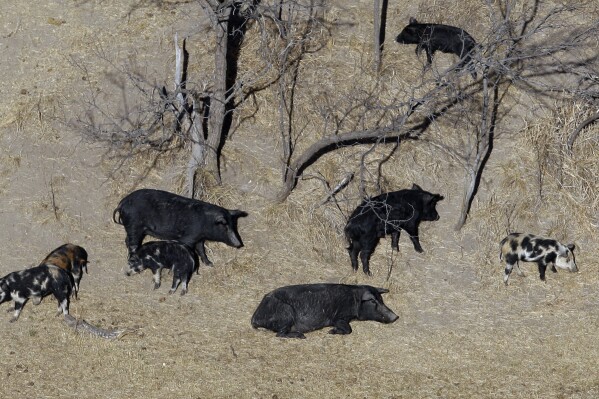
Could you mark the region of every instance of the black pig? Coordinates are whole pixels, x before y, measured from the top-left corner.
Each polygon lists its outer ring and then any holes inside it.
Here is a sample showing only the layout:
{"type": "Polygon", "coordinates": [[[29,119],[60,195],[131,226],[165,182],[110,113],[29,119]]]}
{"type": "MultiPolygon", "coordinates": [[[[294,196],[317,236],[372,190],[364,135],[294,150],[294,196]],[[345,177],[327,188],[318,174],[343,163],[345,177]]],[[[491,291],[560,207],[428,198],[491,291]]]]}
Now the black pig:
{"type": "Polygon", "coordinates": [[[126,244],[131,258],[136,252],[147,234],[159,239],[178,241],[196,250],[203,262],[207,265],[212,265],[205,252],[204,241],[214,241],[221,242],[236,248],[244,247],[237,229],[238,218],[248,216],[246,212],[238,210],[228,210],[222,207],[205,202],[180,196],[166,191],[147,189],[141,189],[131,193],[122,199],[113,213],[113,219],[115,223],[122,224],[126,231],[126,244]]]}
{"type": "Polygon", "coordinates": [[[437,51],[455,54],[462,60],[457,68],[462,68],[467,65],[474,79],[477,76],[473,66],[471,57],[473,49],[476,47],[476,42],[471,35],[461,28],[440,24],[419,23],[416,19],[412,17],[409,23],[396,38],[397,42],[403,44],[416,44],[416,54],[418,55],[423,48],[426,53],[428,66],[432,63],[432,56],[437,51]]]}
{"type": "Polygon", "coordinates": [[[189,281],[193,273],[198,267],[198,260],[194,250],[181,243],[173,241],[152,241],[143,244],[136,254],[130,257],[128,263],[128,269],[126,273],[129,276],[133,274],[139,273],[147,268],[152,269],[155,290],[161,286],[161,272],[163,268],[170,269],[173,274],[173,280],[171,289],[168,294],[173,294],[181,283],[182,285],[181,295],[186,294],[189,281]]]}
{"type": "Polygon", "coordinates": [[[58,314],[62,313],[66,316],[69,312],[69,300],[72,290],[72,277],[69,272],[56,266],[49,264],[43,264],[36,267],[10,273],[2,278],[0,278],[0,304],[7,301],[14,300],[14,314],[10,321],[13,322],[17,320],[26,302],[32,297],[35,305],[40,303],[43,297],[53,294],[58,302],[58,314]]]}
{"type": "Polygon", "coordinates": [[[328,333],[335,334],[350,334],[352,330],[349,323],[353,320],[368,320],[386,323],[393,323],[399,317],[384,304],[381,294],[389,290],[364,285],[322,284],[307,284],[281,287],[265,295],[252,317],[251,323],[254,328],[262,327],[277,332],[277,337],[292,338],[305,338],[304,333],[330,326],[334,327],[328,333]]]}
{"type": "Polygon", "coordinates": [[[388,234],[392,234],[392,248],[399,251],[398,244],[401,229],[408,233],[416,251],[423,252],[418,236],[418,229],[421,221],[435,221],[439,219],[439,215],[436,210],[437,201],[443,200],[443,196],[422,190],[420,186],[414,184],[412,188],[382,194],[373,198],[366,200],[356,208],[350,217],[345,228],[345,235],[349,244],[348,248],[352,266],[355,272],[358,268],[358,254],[361,259],[364,273],[370,275],[369,260],[380,239],[388,234]]]}

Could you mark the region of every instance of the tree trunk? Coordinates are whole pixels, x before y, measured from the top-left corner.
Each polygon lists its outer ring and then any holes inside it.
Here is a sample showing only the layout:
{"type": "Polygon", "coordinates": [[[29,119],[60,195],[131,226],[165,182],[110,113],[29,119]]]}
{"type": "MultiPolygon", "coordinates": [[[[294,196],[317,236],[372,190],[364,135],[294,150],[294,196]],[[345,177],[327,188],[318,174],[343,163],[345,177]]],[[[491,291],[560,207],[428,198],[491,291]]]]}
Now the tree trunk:
{"type": "Polygon", "coordinates": [[[374,62],[374,68],[375,72],[379,72],[381,65],[381,45],[380,38],[381,16],[381,0],[374,0],[374,62]]]}
{"type": "Polygon", "coordinates": [[[382,65],[382,55],[385,39],[388,0],[374,0],[374,49],[374,68],[375,72],[379,73],[382,65]]]}
{"type": "Polygon", "coordinates": [[[222,141],[224,122],[226,114],[227,89],[227,69],[228,65],[227,61],[228,45],[228,26],[231,14],[231,7],[225,7],[219,11],[218,18],[218,23],[214,25],[216,38],[214,81],[213,94],[210,101],[209,122],[209,133],[206,142],[206,157],[205,161],[207,171],[212,174],[217,184],[221,185],[221,180],[219,158],[222,141]]]}

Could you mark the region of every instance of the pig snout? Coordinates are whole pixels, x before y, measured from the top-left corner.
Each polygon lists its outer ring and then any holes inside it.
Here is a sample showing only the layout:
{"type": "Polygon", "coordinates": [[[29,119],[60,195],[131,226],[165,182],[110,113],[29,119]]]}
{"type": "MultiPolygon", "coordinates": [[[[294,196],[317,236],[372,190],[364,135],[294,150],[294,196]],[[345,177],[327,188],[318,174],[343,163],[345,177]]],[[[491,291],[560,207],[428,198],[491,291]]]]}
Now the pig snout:
{"type": "Polygon", "coordinates": [[[392,311],[388,308],[384,309],[381,309],[382,319],[383,323],[392,323],[396,321],[399,317],[392,311]]]}
{"type": "Polygon", "coordinates": [[[244,245],[240,237],[232,231],[230,231],[229,234],[229,245],[235,248],[240,248],[244,246],[244,245]]]}

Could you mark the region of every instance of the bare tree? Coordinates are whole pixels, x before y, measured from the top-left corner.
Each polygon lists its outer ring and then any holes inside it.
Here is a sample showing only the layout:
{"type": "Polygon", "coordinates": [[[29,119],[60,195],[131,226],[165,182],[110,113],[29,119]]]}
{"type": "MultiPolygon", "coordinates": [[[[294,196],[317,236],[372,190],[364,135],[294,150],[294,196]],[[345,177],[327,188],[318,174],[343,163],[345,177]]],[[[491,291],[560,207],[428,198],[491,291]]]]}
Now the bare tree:
{"type": "MultiPolygon", "coordinates": [[[[189,197],[196,196],[196,174],[200,168],[213,176],[214,183],[221,184],[220,154],[232,127],[234,110],[247,98],[279,81],[284,85],[296,81],[303,53],[314,50],[307,44],[318,4],[323,0],[290,1],[276,0],[262,3],[256,0],[196,0],[210,21],[214,39],[214,58],[212,79],[189,86],[187,74],[189,54],[185,48],[186,38],[181,41],[175,36],[175,80],[173,90],[167,89],[170,85],[159,85],[151,81],[160,79],[143,75],[130,65],[119,65],[99,47],[96,52],[97,58],[109,64],[112,69],[113,82],[121,89],[123,100],[122,109],[111,109],[99,101],[94,89],[90,85],[85,115],[78,118],[75,128],[93,140],[105,144],[109,155],[117,160],[117,168],[137,154],[151,155],[155,161],[185,146],[191,148],[186,174],[186,183],[189,197]],[[270,53],[263,64],[254,66],[257,70],[242,80],[238,79],[238,63],[244,37],[251,22],[258,22],[263,54],[270,53]],[[285,47],[275,45],[275,49],[285,49],[279,63],[271,63],[273,38],[285,47]],[[272,35],[270,24],[278,27],[279,35],[272,35]]],[[[290,154],[292,142],[293,89],[289,90],[281,85],[281,119],[286,111],[289,121],[283,123],[281,132],[286,150],[290,154]]],[[[88,76],[87,63],[73,58],[73,63],[88,76]]]]}
{"type": "Polygon", "coordinates": [[[382,53],[384,46],[386,29],[386,25],[388,4],[388,0],[374,0],[374,70],[379,73],[382,62],[382,53]]]}
{"type": "Polygon", "coordinates": [[[349,113],[361,114],[360,118],[374,121],[369,127],[355,130],[347,122],[352,118],[344,118],[345,123],[334,126],[329,133],[292,158],[290,172],[278,197],[281,202],[291,193],[304,171],[324,154],[353,143],[397,144],[405,140],[420,140],[436,146],[461,163],[465,170],[463,206],[456,227],[461,228],[465,223],[487,162],[493,150],[497,131],[502,121],[509,113],[516,96],[523,94],[543,104],[549,100],[585,95],[589,96],[597,92],[597,82],[590,83],[586,77],[597,76],[597,53],[592,51],[599,29],[599,21],[587,24],[584,11],[593,4],[585,1],[569,6],[544,4],[537,0],[522,2],[504,0],[487,2],[488,31],[473,55],[477,69],[482,70],[482,78],[476,81],[470,80],[464,70],[452,68],[444,72],[431,71],[423,73],[421,82],[415,82],[416,89],[404,99],[397,99],[391,103],[374,105],[370,94],[363,95],[360,105],[352,107],[349,113]],[[466,136],[459,146],[430,138],[426,135],[427,129],[445,120],[466,123],[466,136]],[[430,74],[436,74],[437,85],[426,84],[430,74]]]}

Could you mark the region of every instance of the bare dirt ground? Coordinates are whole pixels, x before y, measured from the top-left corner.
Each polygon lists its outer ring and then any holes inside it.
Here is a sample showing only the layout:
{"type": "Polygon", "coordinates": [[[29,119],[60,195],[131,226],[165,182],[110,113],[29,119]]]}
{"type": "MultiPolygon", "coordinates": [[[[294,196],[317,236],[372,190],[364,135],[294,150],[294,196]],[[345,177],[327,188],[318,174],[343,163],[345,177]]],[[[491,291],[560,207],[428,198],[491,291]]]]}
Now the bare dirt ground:
{"type": "MultiPolygon", "coordinates": [[[[193,42],[191,68],[201,77],[210,73],[201,66],[212,58],[194,59],[193,53],[210,47],[197,3],[121,1],[29,2],[6,0],[0,5],[0,221],[0,275],[37,264],[54,248],[68,241],[85,247],[90,255],[89,274],[83,277],[79,299],[71,303],[71,314],[103,328],[130,328],[135,331],[114,342],[77,334],[54,316],[56,304],[49,296],[38,306],[27,304],[18,322],[9,325],[8,314],[0,322],[0,397],[59,398],[294,398],[298,397],[359,398],[598,398],[599,306],[596,220],[573,215],[582,209],[594,213],[597,199],[582,198],[574,191],[548,192],[546,202],[534,201],[535,166],[527,135],[504,137],[491,159],[469,223],[459,232],[454,231],[462,193],[460,167],[409,144],[385,167],[393,189],[408,187],[414,182],[447,198],[439,204],[440,221],[422,224],[421,240],[425,253],[417,254],[405,236],[400,239],[400,253],[391,253],[389,240],[382,240],[372,261],[373,278],[352,273],[341,232],[343,217],[331,206],[318,206],[323,196],[320,184],[305,180],[285,204],[274,205],[269,198],[278,187],[277,167],[263,157],[275,150],[274,140],[264,140],[270,124],[267,98],[253,121],[238,130],[225,149],[225,185],[207,194],[207,200],[251,213],[239,222],[245,248],[238,250],[214,243],[208,245],[214,268],[203,267],[192,280],[187,296],[167,295],[171,277],[165,274],[162,288],[153,292],[150,273],[127,278],[123,272],[126,261],[123,229],[111,221],[112,212],[121,197],[137,187],[150,187],[179,191],[183,161],[164,161],[143,177],[143,159],[115,171],[116,162],[103,156],[105,150],[65,126],[64,122],[82,111],[82,102],[91,87],[105,102],[126,103],[113,67],[98,61],[98,53],[109,54],[118,66],[125,59],[151,75],[171,83],[174,58],[172,38],[176,30],[193,42]],[[396,323],[353,322],[351,336],[332,336],[323,330],[308,334],[306,340],[281,340],[271,332],[252,330],[249,319],[264,293],[283,285],[314,282],[363,283],[390,288],[384,302],[401,317],[396,323]],[[549,273],[546,284],[539,280],[534,264],[524,264],[527,277],[512,276],[509,288],[503,285],[497,245],[508,229],[551,235],[577,244],[578,274],[549,273]],[[75,65],[88,65],[89,76],[75,65]]],[[[337,44],[365,50],[370,46],[370,20],[360,22],[358,16],[369,15],[370,1],[332,7],[328,16],[351,22],[337,44]]],[[[394,70],[413,59],[413,49],[388,44],[386,75],[391,83],[407,78],[394,70]]],[[[413,15],[424,10],[414,4],[389,10],[389,29],[391,37],[413,15]]],[[[353,51],[331,49],[328,57],[341,68],[360,60],[338,58],[353,51]]],[[[343,169],[346,161],[328,157],[315,167],[343,169]]],[[[578,139],[590,148],[597,148],[595,128],[578,139]]],[[[360,202],[357,196],[343,207],[348,211],[360,202]]],[[[475,37],[478,26],[463,21],[475,37]]]]}

